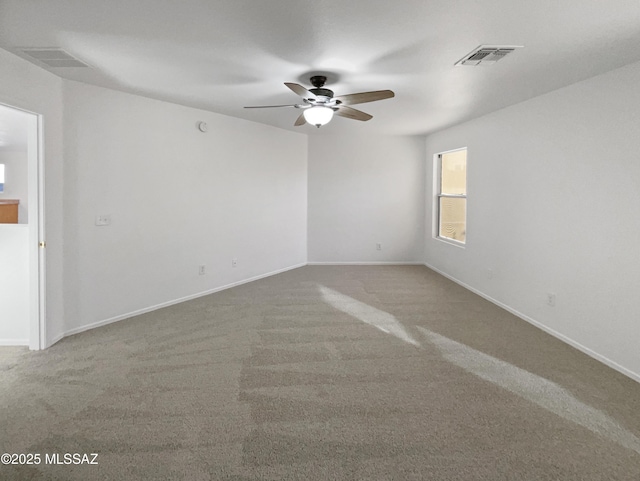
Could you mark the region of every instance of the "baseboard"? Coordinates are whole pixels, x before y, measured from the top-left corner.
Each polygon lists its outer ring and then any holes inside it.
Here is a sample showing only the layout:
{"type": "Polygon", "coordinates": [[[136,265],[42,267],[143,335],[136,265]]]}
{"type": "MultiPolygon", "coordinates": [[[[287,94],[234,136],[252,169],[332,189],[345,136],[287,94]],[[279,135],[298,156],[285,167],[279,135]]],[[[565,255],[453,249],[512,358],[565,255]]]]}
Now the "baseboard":
{"type": "Polygon", "coordinates": [[[27,339],[0,339],[0,347],[17,346],[23,346],[28,347],[29,345],[29,340],[27,339]]]}
{"type": "Polygon", "coordinates": [[[610,359],[598,353],[565,335],[528,316],[480,291],[431,265],[424,263],[425,266],[470,291],[489,301],[525,321],[529,323],[582,352],[587,355],[599,361],[626,376],[640,383],[640,374],[630,370],[610,359]]]}
{"type": "Polygon", "coordinates": [[[333,266],[342,265],[351,265],[355,266],[378,265],[419,265],[421,266],[425,264],[421,262],[409,261],[391,261],[389,262],[307,262],[307,265],[312,266],[324,265],[328,266],[335,265],[333,266]]]}
{"type": "Polygon", "coordinates": [[[65,333],[63,332],[64,333],[60,333],[53,338],[49,343],[47,343],[45,348],[49,348],[50,347],[65,337],[65,333]]]}
{"type": "Polygon", "coordinates": [[[306,262],[263,274],[239,281],[218,287],[187,296],[165,302],[113,317],[75,328],[66,331],[51,343],[51,345],[63,338],[69,336],[107,325],[116,322],[160,309],[191,300],[218,292],[251,282],[305,266],[306,262]]]}

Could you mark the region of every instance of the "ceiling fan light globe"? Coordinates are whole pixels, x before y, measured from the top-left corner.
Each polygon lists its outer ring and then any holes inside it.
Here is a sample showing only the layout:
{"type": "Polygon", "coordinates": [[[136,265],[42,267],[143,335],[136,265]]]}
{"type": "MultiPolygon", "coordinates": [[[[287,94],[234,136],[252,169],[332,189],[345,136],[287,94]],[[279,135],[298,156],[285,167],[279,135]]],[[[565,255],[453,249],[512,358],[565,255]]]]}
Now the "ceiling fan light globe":
{"type": "Polygon", "coordinates": [[[323,106],[315,106],[305,110],[303,113],[305,119],[309,124],[314,125],[318,127],[326,124],[332,119],[334,112],[331,108],[323,106]]]}

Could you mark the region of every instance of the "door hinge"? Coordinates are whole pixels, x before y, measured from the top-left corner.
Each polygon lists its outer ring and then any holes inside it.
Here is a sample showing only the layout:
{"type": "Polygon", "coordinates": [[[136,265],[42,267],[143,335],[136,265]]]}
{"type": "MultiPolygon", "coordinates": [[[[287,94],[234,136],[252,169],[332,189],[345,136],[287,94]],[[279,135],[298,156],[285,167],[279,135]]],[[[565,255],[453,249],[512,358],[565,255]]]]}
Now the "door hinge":
{"type": "Polygon", "coordinates": [[[39,241],[39,246],[40,248],[44,248],[46,247],[46,243],[45,241],[41,241],[40,243],[39,241]]]}

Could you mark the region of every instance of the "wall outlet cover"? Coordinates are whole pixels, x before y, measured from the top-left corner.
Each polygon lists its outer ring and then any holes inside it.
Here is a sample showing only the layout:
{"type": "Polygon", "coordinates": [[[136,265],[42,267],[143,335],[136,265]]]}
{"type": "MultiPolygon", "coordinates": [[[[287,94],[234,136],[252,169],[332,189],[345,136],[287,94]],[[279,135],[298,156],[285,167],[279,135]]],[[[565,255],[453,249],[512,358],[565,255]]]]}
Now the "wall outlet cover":
{"type": "Polygon", "coordinates": [[[98,226],[107,226],[111,224],[111,215],[109,214],[102,214],[104,215],[100,215],[96,216],[95,221],[95,225],[98,226]]]}

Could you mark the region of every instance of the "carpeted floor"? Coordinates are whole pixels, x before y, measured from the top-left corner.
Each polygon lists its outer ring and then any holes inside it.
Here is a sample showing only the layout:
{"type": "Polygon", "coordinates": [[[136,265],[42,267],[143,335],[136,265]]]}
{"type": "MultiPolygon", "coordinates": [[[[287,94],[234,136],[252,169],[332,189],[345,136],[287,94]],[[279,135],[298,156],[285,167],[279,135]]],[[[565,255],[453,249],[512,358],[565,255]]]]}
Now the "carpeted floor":
{"type": "Polygon", "coordinates": [[[40,453],[40,465],[0,465],[1,480],[285,480],[640,480],[640,385],[421,266],[309,266],[67,338],[42,353],[13,348],[0,348],[0,453],[40,453]],[[97,465],[44,464],[53,452],[63,464],[65,453],[97,453],[97,465]]]}

